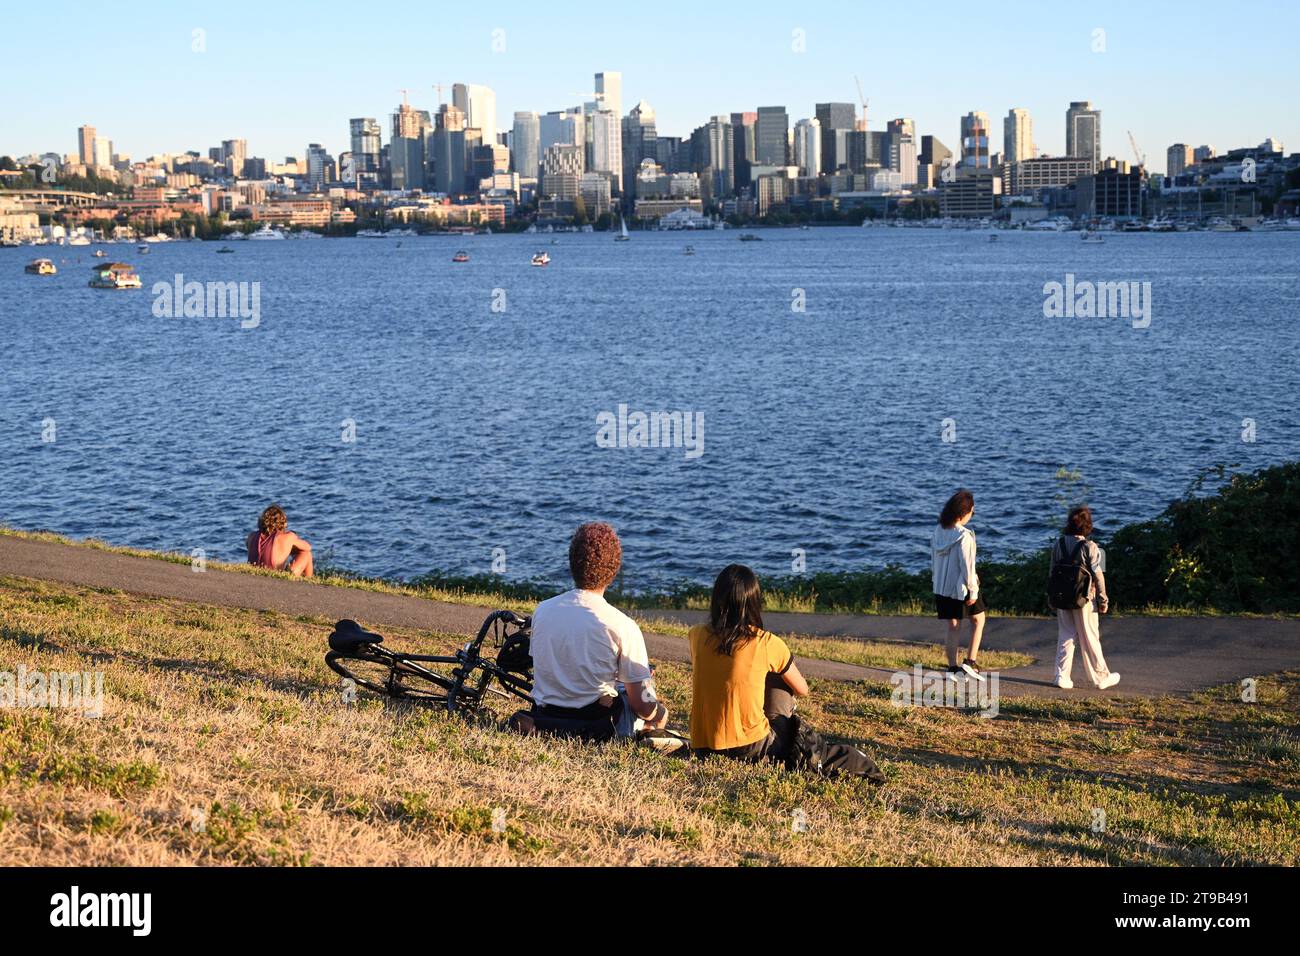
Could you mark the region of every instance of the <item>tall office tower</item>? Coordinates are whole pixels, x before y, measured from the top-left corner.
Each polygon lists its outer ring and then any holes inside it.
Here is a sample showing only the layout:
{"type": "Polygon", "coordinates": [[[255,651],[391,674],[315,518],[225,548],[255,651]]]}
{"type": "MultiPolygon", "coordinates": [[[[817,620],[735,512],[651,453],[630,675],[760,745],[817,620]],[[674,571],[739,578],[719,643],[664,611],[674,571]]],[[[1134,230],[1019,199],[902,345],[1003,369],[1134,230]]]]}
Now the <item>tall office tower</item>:
{"type": "Polygon", "coordinates": [[[929,174],[933,183],[939,181],[945,167],[945,163],[950,162],[953,154],[942,142],[932,135],[921,136],[921,149],[918,159],[918,167],[930,167],[929,174]]]}
{"type": "Polygon", "coordinates": [[[377,174],[380,167],[381,137],[381,127],[375,118],[353,118],[349,121],[350,133],[350,141],[354,170],[357,176],[359,182],[363,174],[377,174]]]}
{"type": "Polygon", "coordinates": [[[112,146],[111,141],[97,135],[95,136],[93,153],[94,159],[93,166],[108,168],[112,166],[112,146]]]}
{"type": "Polygon", "coordinates": [[[325,148],[319,144],[313,143],[307,147],[307,166],[306,179],[310,189],[320,189],[328,181],[330,174],[330,169],[334,161],[325,148]]]}
{"type": "Polygon", "coordinates": [[[1211,145],[1200,145],[1193,152],[1193,158],[1195,163],[1202,163],[1214,159],[1217,154],[1215,148],[1211,145]]]}
{"type": "Polygon", "coordinates": [[[846,132],[856,130],[856,110],[852,103],[819,103],[815,105],[815,116],[820,125],[822,142],[821,151],[821,167],[823,172],[830,173],[848,165],[846,132]]]}
{"type": "Polygon", "coordinates": [[[739,190],[749,187],[751,183],[750,169],[757,159],[756,128],[757,114],[754,110],[730,113],[733,138],[733,176],[735,189],[739,190]]]}
{"type": "Polygon", "coordinates": [[[584,150],[582,146],[574,144],[555,144],[544,149],[542,160],[541,195],[570,201],[578,196],[582,176],[585,171],[584,150]]]}
{"type": "Polygon", "coordinates": [[[900,174],[899,184],[906,186],[915,185],[917,181],[918,153],[914,121],[909,118],[896,118],[887,124],[884,147],[881,158],[881,165],[900,174]]]}
{"type": "Polygon", "coordinates": [[[623,179],[622,134],[620,117],[610,109],[599,109],[590,114],[590,119],[592,128],[590,172],[605,174],[610,178],[614,192],[621,194],[623,179]]]}
{"type": "Polygon", "coordinates": [[[816,118],[799,120],[795,125],[794,146],[794,157],[801,177],[817,177],[821,171],[821,154],[822,148],[820,123],[816,118]]]}
{"type": "Polygon", "coordinates": [[[465,118],[464,127],[482,129],[485,142],[495,142],[497,133],[495,92],[488,87],[479,85],[458,83],[453,85],[453,105],[463,113],[465,118]]]}
{"type": "Polygon", "coordinates": [[[1092,160],[1094,170],[1100,168],[1101,155],[1101,111],[1092,109],[1090,101],[1077,101],[1071,103],[1066,115],[1066,154],[1070,157],[1092,160]]]}
{"type": "Polygon", "coordinates": [[[594,74],[597,109],[612,111],[617,118],[622,116],[621,104],[622,100],[622,73],[605,71],[594,74]]]}
{"type": "Polygon", "coordinates": [[[1004,120],[1004,163],[1016,163],[1036,157],[1037,152],[1033,139],[1032,119],[1027,110],[1020,108],[1011,108],[1004,120]]]}
{"type": "Polygon", "coordinates": [[[464,193],[468,173],[467,134],[465,113],[453,104],[443,104],[439,109],[436,127],[429,139],[428,163],[431,167],[433,188],[438,192],[451,195],[464,193]]]}
{"type": "Polygon", "coordinates": [[[432,129],[432,121],[428,112],[423,110],[417,110],[409,105],[405,100],[392,115],[392,138],[422,139],[432,129]]]}
{"type": "Polygon", "coordinates": [[[514,112],[511,142],[511,154],[514,171],[522,178],[535,179],[539,176],[540,154],[540,122],[537,112],[514,112]]]}
{"type": "Polygon", "coordinates": [[[647,159],[658,161],[656,116],[652,107],[642,99],[622,121],[623,186],[626,195],[635,196],[637,174],[642,162],[647,159]]]}
{"type": "Polygon", "coordinates": [[[78,129],[78,158],[80,163],[86,165],[95,165],[94,147],[96,136],[96,130],[94,126],[84,125],[78,129]]]}
{"type": "Polygon", "coordinates": [[[1170,177],[1182,175],[1194,161],[1193,149],[1188,145],[1179,143],[1168,148],[1167,153],[1166,175],[1170,177]]]}
{"type": "Polygon", "coordinates": [[[690,144],[691,170],[699,175],[701,183],[705,184],[710,198],[716,199],[732,193],[735,189],[733,128],[727,116],[713,116],[706,124],[693,131],[690,144]]]}
{"type": "Polygon", "coordinates": [[[247,142],[243,139],[231,139],[222,142],[222,151],[227,171],[232,178],[239,178],[243,176],[245,163],[247,156],[247,142]]]}
{"type": "Polygon", "coordinates": [[[789,122],[786,110],[783,106],[758,107],[755,128],[756,150],[756,165],[787,166],[787,149],[789,122]]]}
{"type": "Polygon", "coordinates": [[[582,109],[574,110],[551,111],[539,117],[539,148],[543,158],[548,148],[555,145],[572,145],[585,146],[585,122],[582,109]]]}
{"type": "Polygon", "coordinates": [[[989,122],[987,114],[981,111],[973,111],[962,117],[960,126],[961,140],[961,163],[962,167],[981,168],[991,168],[991,159],[989,137],[989,122]]]}

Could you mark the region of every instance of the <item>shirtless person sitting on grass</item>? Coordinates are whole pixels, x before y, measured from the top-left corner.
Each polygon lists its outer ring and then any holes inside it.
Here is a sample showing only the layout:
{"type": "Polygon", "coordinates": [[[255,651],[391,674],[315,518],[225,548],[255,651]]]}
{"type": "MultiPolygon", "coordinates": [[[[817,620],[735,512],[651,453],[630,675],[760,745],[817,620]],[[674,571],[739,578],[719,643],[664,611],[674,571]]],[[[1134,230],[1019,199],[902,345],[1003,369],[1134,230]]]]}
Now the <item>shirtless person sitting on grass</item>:
{"type": "Polygon", "coordinates": [[[295,576],[307,578],[312,577],[314,569],[310,543],[287,528],[287,518],[282,508],[273,504],[264,511],[258,520],[258,530],[249,535],[246,542],[249,563],[258,567],[287,572],[295,576]]]}

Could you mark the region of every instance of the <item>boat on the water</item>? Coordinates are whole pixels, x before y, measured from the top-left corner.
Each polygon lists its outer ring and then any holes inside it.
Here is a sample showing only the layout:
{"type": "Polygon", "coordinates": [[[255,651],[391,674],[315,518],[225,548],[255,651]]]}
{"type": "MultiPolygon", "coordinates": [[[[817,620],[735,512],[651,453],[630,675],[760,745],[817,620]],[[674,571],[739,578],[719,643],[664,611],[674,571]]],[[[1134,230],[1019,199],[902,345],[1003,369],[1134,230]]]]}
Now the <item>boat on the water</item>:
{"type": "Polygon", "coordinates": [[[1091,231],[1085,231],[1082,235],[1082,241],[1086,243],[1104,243],[1104,238],[1100,233],[1091,231]]]}
{"type": "Polygon", "coordinates": [[[106,257],[106,253],[101,249],[96,249],[93,254],[95,258],[102,258],[106,257]]]}
{"type": "Polygon", "coordinates": [[[139,254],[150,254],[150,247],[146,245],[141,245],[137,247],[139,254]]]}
{"type": "Polygon", "coordinates": [[[625,220],[620,215],[620,234],[615,237],[615,241],[624,242],[630,241],[630,237],[627,229],[625,220]]]}
{"type": "Polygon", "coordinates": [[[534,254],[531,260],[531,265],[537,267],[547,266],[551,260],[549,254],[544,251],[534,254]]]}
{"type": "Polygon", "coordinates": [[[470,257],[465,251],[461,250],[456,252],[452,258],[453,263],[464,263],[469,261],[470,257]]]}
{"type": "Polygon", "coordinates": [[[696,254],[693,246],[689,245],[684,248],[684,255],[692,256],[696,254]]]}
{"type": "Polygon", "coordinates": [[[738,237],[740,241],[745,242],[762,241],[762,238],[751,233],[743,233],[738,237]]]}
{"type": "Polygon", "coordinates": [[[126,263],[111,262],[94,267],[95,278],[91,279],[89,285],[94,288],[111,289],[138,289],[142,287],[141,279],[135,272],[134,267],[126,263]]]}
{"type": "Polygon", "coordinates": [[[234,250],[228,246],[224,246],[216,250],[217,254],[230,254],[234,252],[234,250]]]}
{"type": "Polygon", "coordinates": [[[25,266],[25,272],[36,275],[53,275],[57,274],[57,269],[53,261],[49,259],[41,258],[32,261],[25,266]]]}
{"type": "Polygon", "coordinates": [[[262,227],[248,236],[248,240],[283,240],[285,237],[283,233],[272,227],[269,223],[265,223],[262,227]]]}

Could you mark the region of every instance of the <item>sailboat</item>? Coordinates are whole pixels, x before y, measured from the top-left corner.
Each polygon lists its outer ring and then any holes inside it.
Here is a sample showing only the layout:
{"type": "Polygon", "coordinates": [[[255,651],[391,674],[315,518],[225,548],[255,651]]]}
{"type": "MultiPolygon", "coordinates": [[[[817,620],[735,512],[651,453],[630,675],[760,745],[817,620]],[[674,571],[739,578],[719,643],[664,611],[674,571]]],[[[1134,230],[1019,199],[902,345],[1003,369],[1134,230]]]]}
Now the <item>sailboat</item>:
{"type": "Polygon", "coordinates": [[[620,234],[615,237],[615,241],[622,242],[630,241],[630,237],[626,225],[625,219],[620,215],[620,234]]]}

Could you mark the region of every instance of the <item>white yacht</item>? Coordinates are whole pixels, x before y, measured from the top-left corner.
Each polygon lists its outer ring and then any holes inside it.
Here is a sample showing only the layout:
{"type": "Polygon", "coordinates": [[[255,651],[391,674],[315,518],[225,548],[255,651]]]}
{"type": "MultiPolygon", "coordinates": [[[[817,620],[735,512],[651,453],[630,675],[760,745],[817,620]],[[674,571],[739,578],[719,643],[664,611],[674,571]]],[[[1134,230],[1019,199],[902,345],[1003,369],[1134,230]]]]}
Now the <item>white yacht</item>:
{"type": "Polygon", "coordinates": [[[265,223],[262,227],[248,236],[248,240],[282,240],[285,238],[284,234],[277,229],[273,228],[269,223],[265,223]]]}

